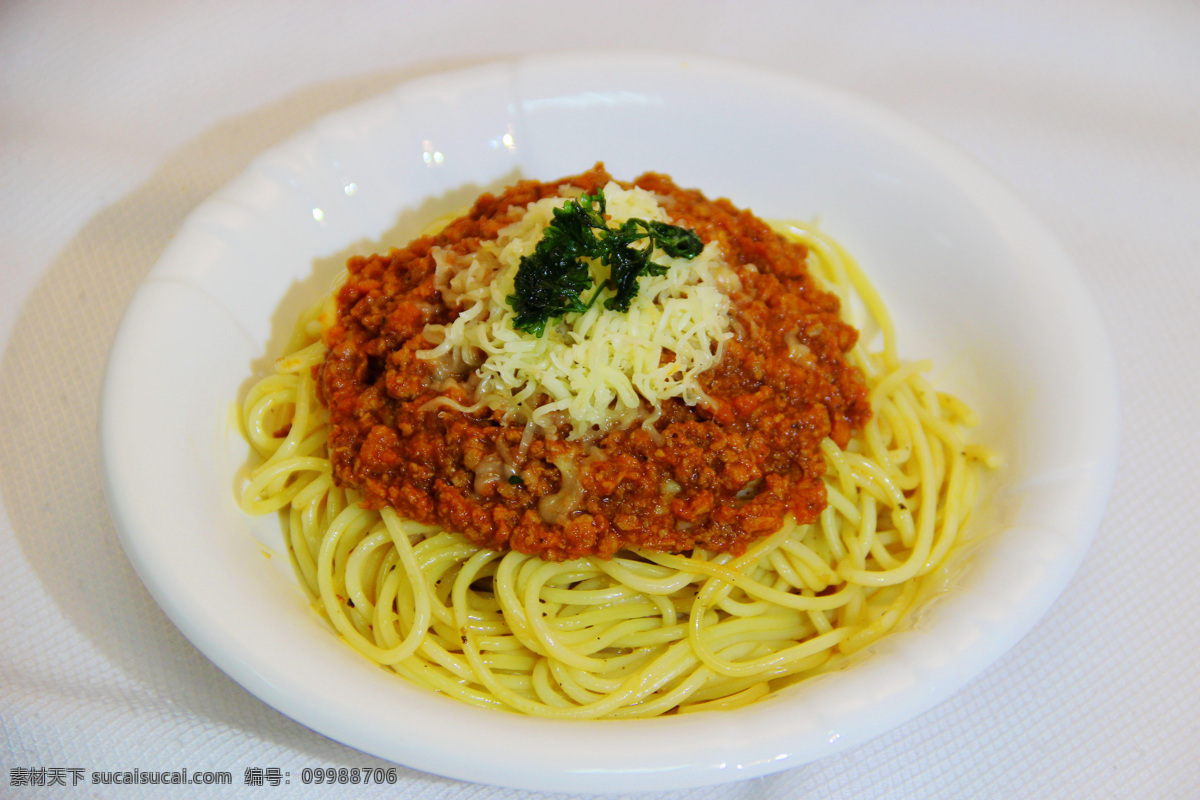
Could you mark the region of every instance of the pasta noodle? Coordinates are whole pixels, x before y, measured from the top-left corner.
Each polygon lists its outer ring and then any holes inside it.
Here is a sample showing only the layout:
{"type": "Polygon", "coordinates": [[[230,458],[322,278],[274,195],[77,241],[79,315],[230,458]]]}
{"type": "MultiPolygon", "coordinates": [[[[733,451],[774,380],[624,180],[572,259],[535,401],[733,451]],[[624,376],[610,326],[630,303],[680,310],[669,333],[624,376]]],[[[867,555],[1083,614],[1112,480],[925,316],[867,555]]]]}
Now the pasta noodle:
{"type": "Polygon", "coordinates": [[[869,386],[872,418],[844,450],[825,439],[827,505],[816,523],[798,526],[789,518],[781,529],[751,544],[741,555],[623,551],[615,557],[552,562],[514,551],[500,553],[477,546],[461,535],[402,519],[392,509],[361,509],[356,492],[335,485],[325,447],[329,414],[318,401],[312,368],[323,361],[321,305],[306,313],[276,372],[253,387],[242,406],[246,437],[262,461],[250,472],[241,503],[250,514],[280,512],[295,570],[315,609],[355,651],[417,684],[482,707],[562,719],[626,718],[733,708],[759,700],[807,677],[841,667],[856,653],[898,627],[919,601],[943,588],[947,564],[961,546],[979,482],[979,466],[993,458],[985,449],[965,443],[964,431],[976,421],[965,404],[934,389],[922,375],[929,364],[901,362],[889,313],[852,258],[836,242],[813,226],[789,225],[777,229],[808,247],[810,270],[849,307],[856,302],[882,334],[882,349],[870,353],[861,340],[848,355],[869,386]]]}

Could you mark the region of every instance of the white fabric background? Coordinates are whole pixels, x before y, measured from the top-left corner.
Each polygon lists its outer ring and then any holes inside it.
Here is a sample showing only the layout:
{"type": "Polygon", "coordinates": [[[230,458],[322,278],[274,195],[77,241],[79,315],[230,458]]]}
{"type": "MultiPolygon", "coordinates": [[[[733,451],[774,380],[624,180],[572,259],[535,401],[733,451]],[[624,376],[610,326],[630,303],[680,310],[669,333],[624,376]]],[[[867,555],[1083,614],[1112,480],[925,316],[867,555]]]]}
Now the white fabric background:
{"type": "MultiPolygon", "coordinates": [[[[737,58],[777,66],[858,93],[930,129],[976,157],[1022,195],[1075,257],[1109,327],[1122,379],[1123,457],[1108,515],[1078,576],[1046,618],[1020,645],[952,699],[910,723],[852,751],[758,781],[659,796],[686,798],[1195,798],[1200,796],[1200,542],[1196,493],[1200,431],[1194,351],[1200,295],[1200,7],[1188,0],[1105,1],[1016,0],[814,3],[554,2],[340,3],[222,0],[190,4],[141,0],[108,4],[44,1],[0,5],[0,711],[0,797],[222,797],[228,790],[10,787],[12,767],[230,770],[243,793],[270,798],[375,796],[362,788],[305,792],[295,778],[305,766],[379,766],[383,763],[315,734],[264,705],[218,671],[179,634],[146,593],[121,550],[104,506],[96,434],[98,395],[106,354],[125,303],[189,212],[260,153],[325,114],[425,73],[505,56],[574,47],[651,48],[737,58]],[[245,789],[242,771],[251,765],[292,771],[292,785],[245,789]]],[[[519,798],[524,793],[459,783],[400,768],[400,782],[377,795],[410,798],[519,798]]]]}

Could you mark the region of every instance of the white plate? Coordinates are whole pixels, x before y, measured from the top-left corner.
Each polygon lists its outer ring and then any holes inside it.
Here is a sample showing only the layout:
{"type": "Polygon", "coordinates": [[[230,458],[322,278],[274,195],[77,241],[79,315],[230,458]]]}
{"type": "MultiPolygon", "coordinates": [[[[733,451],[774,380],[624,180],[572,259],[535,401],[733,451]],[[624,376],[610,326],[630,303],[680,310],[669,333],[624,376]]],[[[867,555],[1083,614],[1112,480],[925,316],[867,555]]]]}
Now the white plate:
{"type": "Polygon", "coordinates": [[[535,58],[426,78],[333,116],[257,160],[245,174],[196,210],[134,297],[112,351],[103,398],[102,437],[110,506],[128,555],[156,600],[187,637],[225,672],[266,702],[318,732],[394,762],[461,779],[534,789],[592,791],[668,789],[734,780],[790,768],[868,740],[932,707],[965,684],[1028,632],[1070,580],[1098,525],[1114,475],[1117,443],[1116,380],[1105,332],[1072,265],[1050,235],[1009,192],[972,162],[883,110],[836,91],[756,68],[674,57],[593,55],[535,58]],[[347,255],[403,243],[428,217],[521,177],[552,179],[585,170],[599,159],[623,179],[652,169],[773,218],[815,218],[858,257],[895,311],[903,354],[935,359],[938,379],[964,395],[986,419],[978,434],[1009,459],[981,523],[994,529],[947,595],[920,615],[913,629],[884,640],[865,662],[744,710],[646,721],[562,723],[483,711],[417,689],[371,665],[338,641],[307,607],[290,572],[276,518],[247,520],[234,505],[234,482],[246,452],[231,417],[232,404],[277,352],[298,310],[318,295],[347,255]]]}

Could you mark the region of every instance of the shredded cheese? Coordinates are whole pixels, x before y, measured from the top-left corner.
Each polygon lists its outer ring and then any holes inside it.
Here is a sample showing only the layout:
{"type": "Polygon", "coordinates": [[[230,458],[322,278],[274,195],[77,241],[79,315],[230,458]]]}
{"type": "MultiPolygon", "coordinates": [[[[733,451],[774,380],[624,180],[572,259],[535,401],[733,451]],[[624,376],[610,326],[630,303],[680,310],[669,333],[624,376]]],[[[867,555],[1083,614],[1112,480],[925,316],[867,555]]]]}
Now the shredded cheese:
{"type": "MultiPolygon", "coordinates": [[[[586,312],[551,322],[540,338],[513,328],[515,314],[507,302],[522,257],[532,254],[554,211],[568,200],[567,196],[532,202],[523,216],[473,253],[461,256],[435,249],[437,283],[447,306],[460,312],[450,324],[428,324],[422,335],[435,346],[417,355],[435,362],[436,373],[463,379],[476,401],[503,415],[506,422],[532,423],[550,437],[566,426],[569,440],[587,440],[615,428],[653,419],[665,400],[676,396],[689,405],[711,405],[697,377],[718,362],[730,337],[729,296],[739,281],[715,243],[709,243],[695,259],[671,258],[658,250],[652,260],[670,267],[662,276],[642,276],[637,295],[627,313],[604,309],[603,296],[586,312]]],[[[617,225],[631,218],[671,222],[653,193],[610,183],[604,188],[608,215],[617,225]]],[[[606,267],[592,263],[592,276],[598,286],[608,277],[606,267]]]]}

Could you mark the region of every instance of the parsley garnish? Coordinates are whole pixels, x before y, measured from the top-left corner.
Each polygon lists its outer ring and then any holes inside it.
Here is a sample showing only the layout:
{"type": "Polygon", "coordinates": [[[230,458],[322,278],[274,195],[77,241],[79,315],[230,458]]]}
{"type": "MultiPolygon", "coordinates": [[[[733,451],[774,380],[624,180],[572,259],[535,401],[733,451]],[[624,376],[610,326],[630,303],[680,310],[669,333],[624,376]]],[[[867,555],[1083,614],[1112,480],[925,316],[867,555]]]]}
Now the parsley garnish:
{"type": "Polygon", "coordinates": [[[606,207],[603,191],[599,189],[595,195],[586,194],[553,211],[554,216],[531,255],[522,257],[514,283],[514,293],[506,298],[516,315],[514,327],[540,337],[548,320],[587,311],[606,287],[615,290],[615,295],[605,300],[605,308],[625,312],[637,294],[639,276],[664,274],[669,267],[651,261],[652,250],[656,247],[670,257],[692,260],[701,252],[703,245],[696,232],[663,222],[630,219],[614,229],[603,217],[606,207]],[[597,260],[609,269],[609,277],[585,303],[580,295],[594,284],[586,259],[597,260]],[[643,239],[649,239],[650,247],[636,248],[632,245],[643,239]]]}

